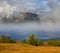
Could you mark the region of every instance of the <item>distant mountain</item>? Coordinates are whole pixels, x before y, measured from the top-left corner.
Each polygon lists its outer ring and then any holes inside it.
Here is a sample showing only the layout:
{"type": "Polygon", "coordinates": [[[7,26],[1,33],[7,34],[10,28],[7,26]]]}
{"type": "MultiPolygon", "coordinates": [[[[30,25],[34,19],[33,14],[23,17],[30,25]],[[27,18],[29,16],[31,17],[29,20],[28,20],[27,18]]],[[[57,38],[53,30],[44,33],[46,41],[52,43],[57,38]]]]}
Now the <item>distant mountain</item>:
{"type": "Polygon", "coordinates": [[[38,14],[32,13],[28,13],[30,12],[26,13],[26,15],[25,20],[30,21],[39,21],[38,14]]]}
{"type": "Polygon", "coordinates": [[[7,22],[14,23],[12,22],[17,23],[19,23],[28,21],[31,22],[31,21],[34,22],[34,21],[37,22],[41,20],[39,19],[38,15],[39,14],[27,12],[25,13],[21,12],[19,17],[15,17],[15,16],[7,18],[6,16],[1,19],[3,22],[7,22]]]}

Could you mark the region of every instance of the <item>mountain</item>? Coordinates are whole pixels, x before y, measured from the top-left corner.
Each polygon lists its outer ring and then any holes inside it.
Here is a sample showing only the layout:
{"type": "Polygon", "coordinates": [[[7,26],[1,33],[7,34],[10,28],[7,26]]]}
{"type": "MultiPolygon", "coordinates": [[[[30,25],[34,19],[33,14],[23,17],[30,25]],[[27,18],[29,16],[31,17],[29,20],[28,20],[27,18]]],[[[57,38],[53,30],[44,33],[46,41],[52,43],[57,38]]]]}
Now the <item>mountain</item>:
{"type": "Polygon", "coordinates": [[[15,16],[7,18],[6,16],[1,19],[3,22],[7,22],[8,24],[8,22],[13,23],[19,23],[28,21],[31,22],[31,21],[34,22],[35,21],[36,22],[40,21],[39,16],[38,18],[38,14],[34,13],[26,12],[27,13],[21,12],[20,13],[19,17],[15,17],[15,16]]]}
{"type": "Polygon", "coordinates": [[[39,21],[38,14],[32,13],[28,13],[30,12],[26,13],[26,15],[25,20],[30,21],[39,21]]]}

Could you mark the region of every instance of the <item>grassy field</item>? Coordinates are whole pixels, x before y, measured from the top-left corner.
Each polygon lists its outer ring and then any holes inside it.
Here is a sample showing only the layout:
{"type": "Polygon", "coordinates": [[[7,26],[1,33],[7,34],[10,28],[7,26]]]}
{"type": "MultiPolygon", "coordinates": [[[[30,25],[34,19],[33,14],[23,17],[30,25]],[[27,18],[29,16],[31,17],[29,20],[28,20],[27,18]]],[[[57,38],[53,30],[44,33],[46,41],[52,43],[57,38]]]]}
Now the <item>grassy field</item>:
{"type": "Polygon", "coordinates": [[[39,47],[29,45],[17,43],[13,44],[0,44],[0,53],[60,53],[60,47],[55,47],[43,46],[37,46],[39,47]]]}

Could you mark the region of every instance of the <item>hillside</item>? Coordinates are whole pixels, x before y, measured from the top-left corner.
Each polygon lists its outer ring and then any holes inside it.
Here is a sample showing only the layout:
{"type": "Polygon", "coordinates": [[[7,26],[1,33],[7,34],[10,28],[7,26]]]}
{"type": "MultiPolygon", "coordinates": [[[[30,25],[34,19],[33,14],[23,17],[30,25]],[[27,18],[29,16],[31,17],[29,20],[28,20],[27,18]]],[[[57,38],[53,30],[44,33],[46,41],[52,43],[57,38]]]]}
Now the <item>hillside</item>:
{"type": "Polygon", "coordinates": [[[46,46],[48,47],[40,46],[42,47],[38,46],[39,47],[27,45],[25,44],[17,43],[15,44],[0,44],[0,53],[60,53],[60,47],[52,47],[46,46]]]}

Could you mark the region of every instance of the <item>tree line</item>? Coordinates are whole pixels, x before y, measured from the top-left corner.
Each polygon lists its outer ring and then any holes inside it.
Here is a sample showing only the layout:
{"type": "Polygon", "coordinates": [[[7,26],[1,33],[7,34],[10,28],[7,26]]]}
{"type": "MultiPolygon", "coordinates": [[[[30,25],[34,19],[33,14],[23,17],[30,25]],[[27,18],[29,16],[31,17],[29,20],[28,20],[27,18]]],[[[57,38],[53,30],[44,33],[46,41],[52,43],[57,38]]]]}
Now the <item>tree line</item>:
{"type": "MultiPolygon", "coordinates": [[[[22,40],[23,45],[24,44],[27,44],[35,46],[44,46],[44,42],[40,41],[38,38],[37,39],[33,33],[32,35],[31,35],[26,39],[22,40]]],[[[17,43],[17,41],[16,40],[12,40],[9,35],[2,34],[0,38],[0,43],[17,43]]],[[[54,40],[47,40],[47,44],[49,45],[46,46],[60,46],[60,40],[56,39],[54,40]]]]}
{"type": "Polygon", "coordinates": [[[2,34],[0,38],[0,43],[16,43],[16,40],[12,40],[9,35],[2,34]]]}
{"type": "MultiPolygon", "coordinates": [[[[40,41],[39,39],[34,37],[34,34],[33,34],[29,36],[28,39],[25,40],[24,38],[23,43],[25,43],[36,46],[44,46],[44,42],[40,41]]],[[[47,40],[47,46],[60,46],[60,40],[56,39],[52,40],[47,40]]]]}

